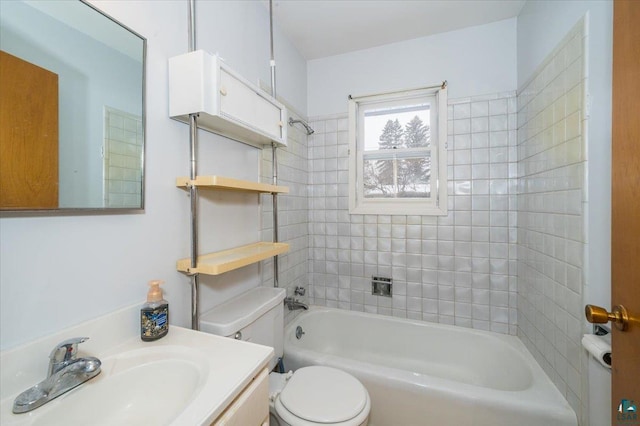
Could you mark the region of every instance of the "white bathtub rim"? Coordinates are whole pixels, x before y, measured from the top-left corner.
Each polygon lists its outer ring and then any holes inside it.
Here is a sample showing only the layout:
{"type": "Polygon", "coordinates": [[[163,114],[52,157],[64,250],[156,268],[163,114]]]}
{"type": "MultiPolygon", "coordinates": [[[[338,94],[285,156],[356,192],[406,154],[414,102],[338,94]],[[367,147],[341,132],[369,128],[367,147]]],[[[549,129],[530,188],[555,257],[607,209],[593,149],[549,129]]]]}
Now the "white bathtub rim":
{"type": "Polygon", "coordinates": [[[292,319],[285,328],[285,337],[288,329],[292,329],[292,324],[300,319],[301,317],[324,312],[332,312],[346,313],[350,315],[365,317],[381,318],[387,321],[401,323],[408,323],[420,326],[427,326],[445,331],[464,332],[484,336],[493,339],[497,339],[514,348],[520,354],[530,355],[523,343],[515,336],[489,331],[476,329],[453,325],[423,321],[369,313],[360,311],[353,311],[344,309],[332,308],[322,306],[310,305],[308,310],[302,311],[292,319]]]}
{"type": "MultiPolygon", "coordinates": [[[[362,361],[356,361],[333,355],[316,355],[316,352],[304,349],[299,349],[299,355],[303,364],[328,366],[345,370],[352,374],[367,375],[372,370],[376,371],[375,375],[390,380],[397,380],[400,374],[404,378],[413,380],[410,384],[418,386],[427,393],[447,394],[458,400],[473,400],[480,397],[484,400],[494,403],[496,407],[509,405],[511,399],[505,399],[506,395],[520,394],[528,399],[527,406],[533,411],[540,410],[549,411],[550,406],[557,405],[560,398],[564,399],[559,392],[555,395],[544,389],[536,389],[535,385],[531,388],[520,391],[507,391],[480,387],[447,379],[428,376],[420,374],[419,375],[401,370],[372,364],[362,361]],[[530,399],[533,395],[536,399],[530,399]]],[[[285,351],[284,363],[287,368],[287,355],[285,351]]],[[[567,402],[564,408],[571,409],[567,402]]]]}
{"type": "MultiPolygon", "coordinates": [[[[419,321],[385,316],[383,319],[401,323],[409,323],[457,332],[467,332],[481,335],[502,341],[512,347],[531,369],[532,380],[529,387],[519,390],[504,390],[465,383],[446,378],[436,377],[371,363],[330,354],[325,354],[296,346],[295,350],[300,358],[301,363],[311,365],[325,365],[344,369],[354,375],[368,375],[375,370],[375,376],[391,379],[400,379],[429,393],[447,394],[458,400],[472,402],[476,399],[481,399],[496,407],[507,407],[534,412],[542,410],[559,418],[570,416],[575,417],[575,413],[571,407],[518,337],[480,330],[469,329],[457,326],[419,321]],[[519,402],[526,401],[524,406],[516,403],[514,396],[522,396],[519,402]]],[[[295,342],[294,337],[295,328],[303,317],[310,314],[335,311],[366,317],[381,317],[380,315],[318,306],[310,306],[309,310],[300,314],[285,327],[285,348],[284,361],[287,368],[287,341],[295,342]]]]}

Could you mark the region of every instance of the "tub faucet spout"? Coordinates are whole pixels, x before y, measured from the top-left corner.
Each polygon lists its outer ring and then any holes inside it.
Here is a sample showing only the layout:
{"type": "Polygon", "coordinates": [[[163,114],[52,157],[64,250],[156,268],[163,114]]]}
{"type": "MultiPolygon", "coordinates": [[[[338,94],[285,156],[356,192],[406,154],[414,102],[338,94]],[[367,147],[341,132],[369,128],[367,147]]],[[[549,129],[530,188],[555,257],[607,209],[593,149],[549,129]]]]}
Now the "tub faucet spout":
{"type": "Polygon", "coordinates": [[[292,297],[285,297],[284,301],[289,310],[293,311],[294,310],[302,309],[306,310],[310,309],[308,305],[292,297]]]}

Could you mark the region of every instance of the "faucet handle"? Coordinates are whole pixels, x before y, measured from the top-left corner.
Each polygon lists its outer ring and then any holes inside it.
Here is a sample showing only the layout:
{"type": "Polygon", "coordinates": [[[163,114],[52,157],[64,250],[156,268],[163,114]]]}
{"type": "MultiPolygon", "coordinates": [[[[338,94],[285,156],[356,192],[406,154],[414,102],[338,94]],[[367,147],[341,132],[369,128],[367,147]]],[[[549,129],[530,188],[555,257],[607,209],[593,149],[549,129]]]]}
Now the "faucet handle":
{"type": "Polygon", "coordinates": [[[52,362],[62,362],[67,361],[72,359],[76,356],[78,348],[78,344],[82,343],[89,339],[89,337],[76,337],[64,341],[57,344],[55,348],[52,351],[49,356],[52,362]]]}

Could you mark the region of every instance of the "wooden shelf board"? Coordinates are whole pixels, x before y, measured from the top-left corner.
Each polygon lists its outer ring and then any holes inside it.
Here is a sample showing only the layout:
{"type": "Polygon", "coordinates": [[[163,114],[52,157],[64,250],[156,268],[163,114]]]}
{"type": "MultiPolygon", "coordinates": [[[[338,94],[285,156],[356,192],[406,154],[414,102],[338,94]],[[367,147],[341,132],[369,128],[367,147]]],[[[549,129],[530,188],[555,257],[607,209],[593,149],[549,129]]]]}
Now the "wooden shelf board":
{"type": "Polygon", "coordinates": [[[213,175],[208,176],[197,176],[195,180],[192,180],[187,177],[178,177],[176,180],[176,186],[180,187],[185,189],[192,185],[199,187],[215,190],[237,191],[242,192],[269,193],[288,193],[290,188],[283,186],[279,186],[268,184],[213,175]]]}
{"type": "Polygon", "coordinates": [[[277,255],[287,252],[289,249],[289,244],[283,243],[259,242],[227,250],[199,256],[196,268],[191,268],[191,258],[182,259],[177,262],[177,270],[191,274],[200,273],[208,275],[217,275],[252,264],[277,255]]]}

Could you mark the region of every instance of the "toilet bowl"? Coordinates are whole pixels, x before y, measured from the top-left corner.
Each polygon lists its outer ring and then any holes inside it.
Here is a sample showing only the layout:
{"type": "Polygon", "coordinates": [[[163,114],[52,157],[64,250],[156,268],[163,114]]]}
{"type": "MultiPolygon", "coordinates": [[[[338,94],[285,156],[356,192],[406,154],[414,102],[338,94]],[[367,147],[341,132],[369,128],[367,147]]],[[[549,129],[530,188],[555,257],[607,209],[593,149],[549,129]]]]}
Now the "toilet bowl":
{"type": "Polygon", "coordinates": [[[369,395],[363,385],[354,377],[338,369],[320,366],[311,366],[302,368],[285,374],[273,373],[269,375],[270,408],[272,424],[276,426],[317,426],[321,425],[340,426],[363,426],[367,424],[371,406],[369,395]]]}

